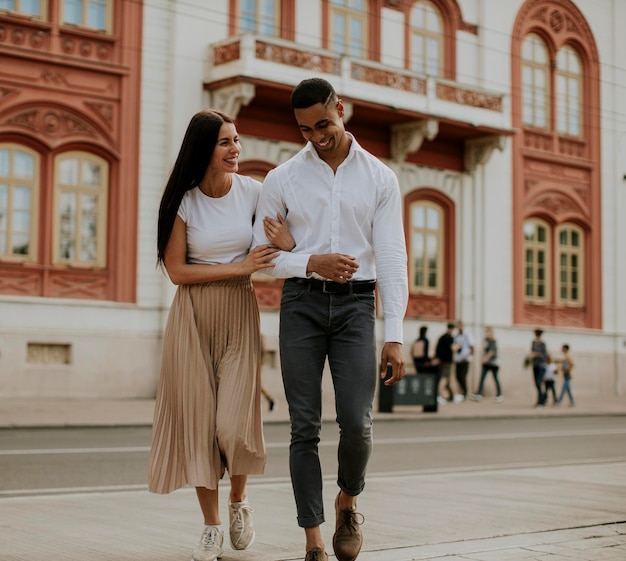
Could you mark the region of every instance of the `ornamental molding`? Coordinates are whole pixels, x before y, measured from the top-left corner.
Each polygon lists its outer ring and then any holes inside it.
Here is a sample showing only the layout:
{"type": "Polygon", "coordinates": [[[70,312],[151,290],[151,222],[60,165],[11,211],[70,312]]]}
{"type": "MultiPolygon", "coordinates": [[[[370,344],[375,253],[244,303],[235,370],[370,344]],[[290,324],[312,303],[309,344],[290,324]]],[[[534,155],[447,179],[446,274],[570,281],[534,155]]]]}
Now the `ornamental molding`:
{"type": "Polygon", "coordinates": [[[20,111],[8,116],[0,123],[3,126],[26,129],[36,134],[54,138],[82,137],[97,138],[100,136],[97,132],[94,127],[77,114],[62,109],[50,108],[36,108],[20,111]]]}
{"type": "Polygon", "coordinates": [[[418,151],[422,146],[424,139],[433,140],[439,132],[438,121],[434,119],[426,119],[419,121],[393,125],[391,128],[391,156],[394,161],[399,163],[405,160],[407,155],[418,151]]]}
{"type": "Polygon", "coordinates": [[[554,217],[557,221],[565,216],[570,216],[575,215],[579,217],[584,218],[586,223],[587,214],[583,208],[570,197],[563,193],[557,192],[543,192],[533,199],[527,209],[535,209],[554,217]]]}
{"type": "Polygon", "coordinates": [[[584,16],[571,0],[528,0],[519,11],[514,28],[513,37],[521,38],[537,27],[541,28],[552,37],[557,48],[575,36],[579,43],[593,61],[598,62],[599,58],[594,36],[584,16]]]}
{"type": "Polygon", "coordinates": [[[502,96],[471,90],[466,88],[458,87],[450,84],[436,83],[436,97],[442,100],[484,109],[502,112],[502,96]]]}
{"type": "Polygon", "coordinates": [[[89,101],[84,103],[88,107],[104,122],[110,131],[113,127],[114,105],[107,103],[89,102],[89,101]]]}
{"type": "Polygon", "coordinates": [[[209,92],[210,106],[221,111],[234,118],[236,118],[242,106],[248,105],[255,96],[256,90],[254,85],[246,82],[239,82],[239,83],[214,89],[209,92]]]}
{"type": "Polygon", "coordinates": [[[465,151],[464,164],[466,171],[473,172],[480,166],[487,164],[493,153],[496,149],[502,152],[506,146],[506,136],[502,135],[493,135],[465,141],[465,151]]]}
{"type": "Polygon", "coordinates": [[[341,63],[339,57],[332,57],[308,51],[280,45],[271,44],[267,42],[257,40],[255,48],[256,58],[261,60],[288,65],[316,72],[332,74],[337,76],[341,74],[341,63]]]}
{"type": "Polygon", "coordinates": [[[12,95],[19,93],[20,90],[16,88],[2,87],[0,87],[0,103],[4,102],[6,99],[12,95]]]}

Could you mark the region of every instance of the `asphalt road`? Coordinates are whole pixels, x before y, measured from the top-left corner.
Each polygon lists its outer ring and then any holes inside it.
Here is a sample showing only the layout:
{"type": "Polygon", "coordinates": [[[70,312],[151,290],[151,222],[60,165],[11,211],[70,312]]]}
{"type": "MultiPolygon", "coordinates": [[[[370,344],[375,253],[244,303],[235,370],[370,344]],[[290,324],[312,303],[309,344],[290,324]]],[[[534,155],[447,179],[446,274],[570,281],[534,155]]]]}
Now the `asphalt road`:
{"type": "MultiPolygon", "coordinates": [[[[520,467],[569,465],[626,461],[626,423],[623,417],[599,417],[530,418],[522,419],[410,420],[376,421],[374,433],[375,445],[369,468],[370,475],[436,473],[444,471],[472,471],[520,467]]],[[[151,432],[149,428],[126,428],[0,429],[0,498],[21,496],[142,489],[146,488],[146,478],[151,432]]],[[[251,483],[288,480],[288,456],[289,426],[281,423],[265,425],[268,462],[265,476],[251,478],[251,483]]],[[[337,431],[334,423],[325,423],[320,448],[324,473],[331,476],[335,470],[337,431]]]]}

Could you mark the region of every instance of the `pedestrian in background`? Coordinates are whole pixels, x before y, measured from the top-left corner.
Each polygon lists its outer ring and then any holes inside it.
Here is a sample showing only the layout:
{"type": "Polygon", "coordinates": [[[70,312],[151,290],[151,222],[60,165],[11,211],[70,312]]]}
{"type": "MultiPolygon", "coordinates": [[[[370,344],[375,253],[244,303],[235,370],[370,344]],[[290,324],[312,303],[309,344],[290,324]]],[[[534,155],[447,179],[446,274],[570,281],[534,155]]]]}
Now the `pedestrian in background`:
{"type": "Polygon", "coordinates": [[[560,360],[560,370],[564,378],[559,398],[556,404],[561,404],[566,393],[569,398],[570,406],[573,407],[575,403],[571,387],[571,380],[573,376],[574,368],[574,361],[570,351],[570,347],[567,343],[562,346],[562,357],[560,360]]]}
{"type": "Polygon", "coordinates": [[[172,282],[178,287],[171,306],[163,339],[163,354],[155,407],[148,482],[150,492],[165,494],[185,486],[194,486],[205,524],[199,543],[192,553],[192,561],[213,561],[222,555],[224,538],[218,503],[218,483],[228,470],[230,478],[229,511],[230,542],[234,549],[246,549],[253,543],[255,534],[246,488],[248,474],[263,474],[266,460],[260,405],[261,386],[260,373],[261,346],[259,313],[250,274],[270,268],[278,250],[263,244],[251,250],[253,220],[261,186],[258,181],[237,174],[241,146],[234,122],[227,114],[206,109],[194,115],[190,122],[161,200],[158,219],[157,256],[172,282]]]}
{"type": "Polygon", "coordinates": [[[553,360],[549,353],[546,358],[546,361],[543,378],[544,392],[544,404],[547,405],[550,393],[553,399],[552,404],[556,405],[558,400],[557,399],[555,384],[556,379],[557,365],[553,360]]]}
{"type": "Polygon", "coordinates": [[[463,401],[467,398],[468,391],[467,384],[467,377],[470,363],[473,357],[474,348],[474,344],[470,335],[464,331],[463,323],[460,320],[457,324],[457,333],[454,338],[453,350],[454,354],[453,358],[455,365],[455,376],[459,387],[460,393],[454,396],[454,401],[458,402],[463,401]]]}
{"type": "Polygon", "coordinates": [[[453,333],[455,326],[453,323],[448,323],[446,331],[438,339],[435,351],[435,360],[432,362],[437,364],[439,368],[439,380],[438,403],[443,404],[453,400],[454,395],[452,390],[451,379],[453,359],[453,348],[454,338],[453,333]],[[441,390],[445,390],[445,398],[444,391],[441,390]]]}
{"type": "Polygon", "coordinates": [[[419,335],[412,345],[412,356],[416,374],[420,373],[420,370],[424,369],[424,367],[429,367],[431,363],[431,359],[429,353],[429,340],[426,335],[427,335],[428,326],[421,326],[419,330],[419,335]]]}
{"type": "Polygon", "coordinates": [[[547,348],[545,343],[542,338],[543,330],[539,329],[535,329],[534,332],[535,337],[531,343],[531,350],[528,356],[528,360],[532,365],[534,382],[537,392],[537,400],[535,406],[540,407],[545,404],[545,394],[543,390],[543,379],[545,370],[547,355],[547,348]]]}
{"type": "Polygon", "coordinates": [[[502,395],[501,388],[498,377],[499,368],[498,361],[498,349],[497,342],[495,338],[493,328],[488,325],[485,329],[485,334],[482,358],[482,370],[479,385],[476,393],[471,396],[471,399],[475,401],[481,401],[484,383],[488,373],[491,372],[496,388],[496,395],[494,401],[500,404],[504,399],[502,395]]]}
{"type": "Polygon", "coordinates": [[[397,384],[405,374],[402,327],[408,296],[405,237],[402,222],[402,197],[394,172],[362,147],[343,125],[344,105],[331,84],[317,77],[300,82],[292,92],[291,104],[296,123],[307,144],[298,154],[269,172],[264,182],[257,215],[265,223],[255,225],[255,239],[272,241],[277,214],[285,216],[297,245],[290,253],[282,252],[276,259],[273,275],[285,278],[281,298],[279,343],[282,374],[291,420],[290,469],[299,526],[305,529],[305,561],[324,561],[328,559],[320,527],[324,520],[323,483],[318,448],[322,423],[321,387],[324,364],[328,359],[335,393],[336,416],[339,428],[337,495],[335,501],[335,530],[332,542],[337,561],[354,561],[362,547],[361,516],[357,511],[357,498],[364,490],[366,470],[372,447],[372,412],[378,371],[383,379],[390,364],[392,373],[385,385],[397,384]],[[379,362],[376,353],[374,286],[378,288],[384,316],[385,335],[379,362]]]}

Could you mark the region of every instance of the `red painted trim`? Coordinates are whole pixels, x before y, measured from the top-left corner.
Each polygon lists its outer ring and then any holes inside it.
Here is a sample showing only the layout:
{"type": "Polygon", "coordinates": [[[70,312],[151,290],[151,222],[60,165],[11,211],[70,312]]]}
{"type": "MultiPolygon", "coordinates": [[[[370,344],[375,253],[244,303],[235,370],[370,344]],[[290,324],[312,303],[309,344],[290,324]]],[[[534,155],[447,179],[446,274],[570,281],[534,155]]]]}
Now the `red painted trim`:
{"type": "Polygon", "coordinates": [[[410,251],[410,210],[411,204],[417,201],[429,201],[438,205],[443,210],[444,226],[444,267],[443,294],[437,296],[413,293],[409,295],[409,304],[406,317],[418,317],[422,319],[438,319],[443,320],[455,317],[455,274],[454,265],[456,261],[455,222],[455,207],[454,202],[440,191],[427,187],[419,187],[404,196],[404,213],[405,237],[407,246],[410,251]]]}
{"type": "MultiPolygon", "coordinates": [[[[513,317],[516,324],[529,324],[568,325],[598,329],[602,328],[601,191],[600,163],[601,159],[599,61],[595,40],[590,28],[582,14],[570,0],[527,0],[519,11],[512,36],[512,125],[523,132],[513,137],[513,297],[513,317]],[[554,226],[569,221],[581,226],[585,233],[585,301],[582,309],[556,305],[536,306],[524,302],[524,264],[522,227],[524,220],[534,216],[541,216],[554,226]],[[523,126],[521,108],[521,48],[523,40],[529,33],[538,33],[546,43],[551,59],[551,130],[541,134],[543,149],[527,148],[525,140],[538,133],[523,126]],[[573,156],[559,153],[559,144],[564,138],[555,131],[554,69],[557,51],[565,44],[573,45],[580,57],[583,65],[584,94],[583,135],[579,144],[582,148],[582,156],[573,156]],[[576,182],[576,186],[584,191],[586,197],[574,195],[569,187],[551,176],[543,177],[531,168],[542,164],[555,165],[574,171],[583,170],[589,179],[576,182]],[[541,214],[535,202],[540,197],[555,204],[542,206],[541,214]],[[565,210],[561,201],[572,201],[565,210]]],[[[553,269],[552,282],[552,301],[555,302],[556,277],[553,269]]]]}
{"type": "Polygon", "coordinates": [[[143,1],[121,0],[114,3],[113,34],[106,35],[60,25],[58,1],[52,0],[49,5],[48,22],[30,21],[25,26],[22,18],[3,15],[2,20],[11,37],[22,35],[26,38],[19,49],[3,49],[0,53],[4,84],[15,90],[0,100],[0,132],[2,139],[31,147],[40,154],[40,180],[37,261],[18,268],[14,264],[0,263],[0,285],[3,278],[25,279],[24,284],[7,282],[6,293],[48,297],[74,297],[113,300],[119,302],[136,302],[136,290],[140,109],[143,9],[143,1]],[[109,163],[109,176],[107,240],[107,264],[104,270],[76,268],[52,265],[54,157],[69,150],[86,151],[100,156],[109,163]]]}
{"type": "Polygon", "coordinates": [[[280,36],[284,39],[291,41],[295,41],[295,0],[282,0],[281,5],[281,31],[280,36]]]}
{"type": "MultiPolygon", "coordinates": [[[[462,21],[462,17],[460,9],[455,0],[429,0],[439,11],[443,20],[444,50],[443,70],[442,77],[447,79],[456,80],[456,32],[459,28],[462,21]]],[[[410,13],[416,1],[410,2],[405,2],[401,8],[404,13],[405,23],[405,38],[404,42],[405,48],[405,68],[410,69],[410,36],[411,32],[410,19],[410,13]]]]}
{"type": "MultiPolygon", "coordinates": [[[[381,43],[381,12],[383,5],[383,0],[369,0],[367,11],[369,15],[368,24],[368,59],[375,61],[380,61],[381,55],[381,51],[380,47],[381,43]]],[[[331,49],[329,16],[330,18],[329,0],[322,0],[322,27],[321,31],[322,47],[329,50],[331,49]]]]}

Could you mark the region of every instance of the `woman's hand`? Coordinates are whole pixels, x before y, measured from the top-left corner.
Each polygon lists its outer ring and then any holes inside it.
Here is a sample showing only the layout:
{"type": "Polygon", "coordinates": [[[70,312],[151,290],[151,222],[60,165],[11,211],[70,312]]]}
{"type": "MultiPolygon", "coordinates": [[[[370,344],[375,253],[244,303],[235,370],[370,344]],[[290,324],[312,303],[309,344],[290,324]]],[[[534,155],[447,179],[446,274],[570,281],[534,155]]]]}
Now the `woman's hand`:
{"type": "Polygon", "coordinates": [[[291,234],[286,220],[280,214],[276,214],[276,219],[269,217],[264,217],[264,229],[267,239],[275,246],[284,251],[290,251],[296,246],[295,241],[291,234]]]}
{"type": "Polygon", "coordinates": [[[279,250],[268,245],[260,245],[250,250],[244,260],[239,263],[242,269],[242,275],[248,275],[260,270],[272,267],[274,266],[273,261],[279,250]]]}

